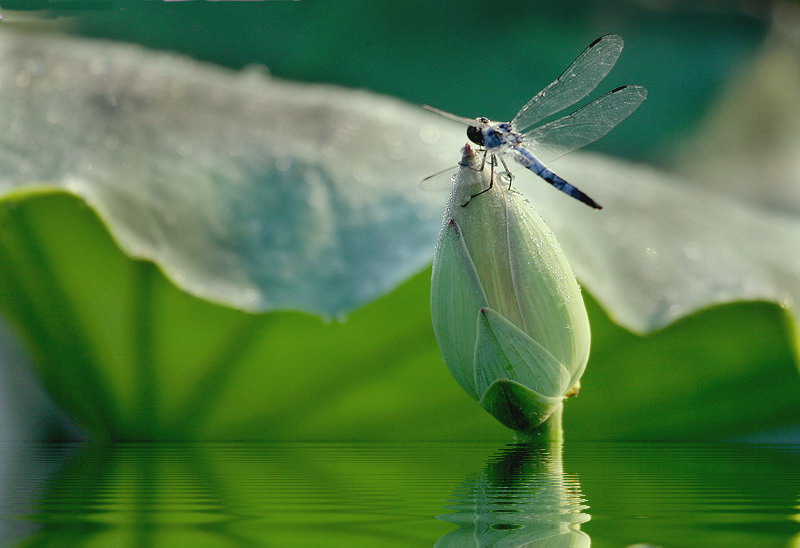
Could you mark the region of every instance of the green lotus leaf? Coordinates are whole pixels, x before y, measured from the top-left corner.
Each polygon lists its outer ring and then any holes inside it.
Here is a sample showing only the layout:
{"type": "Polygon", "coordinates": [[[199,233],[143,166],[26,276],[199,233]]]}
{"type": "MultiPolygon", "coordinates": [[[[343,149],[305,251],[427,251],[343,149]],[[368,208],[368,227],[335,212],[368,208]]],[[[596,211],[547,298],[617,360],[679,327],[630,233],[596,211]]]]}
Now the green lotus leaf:
{"type": "Polygon", "coordinates": [[[800,139],[795,130],[800,124],[800,46],[776,30],[748,71],[732,83],[717,106],[668,171],[598,155],[577,154],[558,165],[559,174],[575,181],[590,181],[606,210],[598,216],[518,177],[523,192],[532,196],[537,208],[554,231],[579,279],[620,325],[641,333],[654,331],[707,306],[739,300],[776,302],[796,317],[800,294],[800,256],[795,251],[800,235],[800,139]]]}
{"type": "MultiPolygon", "coordinates": [[[[3,55],[0,122],[10,129],[0,143],[0,191],[47,182],[76,193],[97,209],[124,250],[132,256],[153,260],[179,287],[204,298],[247,310],[297,309],[329,316],[355,308],[388,291],[428,262],[441,213],[442,198],[416,190],[416,181],[452,162],[464,139],[462,128],[391,98],[336,87],[289,83],[254,70],[240,73],[129,45],[4,30],[0,35],[0,51],[3,55]]],[[[603,216],[586,212],[530,176],[515,180],[556,234],[576,274],[621,324],[640,332],[652,331],[699,309],[725,301],[766,299],[792,307],[798,269],[787,246],[797,239],[796,202],[791,200],[796,144],[782,128],[791,126],[798,110],[790,99],[775,104],[785,116],[774,116],[773,165],[790,166],[789,170],[758,170],[759,188],[768,188],[772,209],[752,199],[752,171],[692,169],[711,153],[696,154],[697,162],[674,162],[680,174],[586,154],[573,154],[554,164],[559,173],[591,189],[606,206],[603,216]]],[[[781,78],[780,96],[800,97],[796,75],[797,45],[777,30],[743,83],[735,83],[723,111],[747,111],[749,103],[770,103],[757,93],[743,93],[752,82],[781,78]]],[[[732,132],[721,126],[710,119],[702,142],[715,143],[729,133],[752,134],[745,126],[732,132]]],[[[738,157],[743,165],[764,165],[748,155],[727,151],[714,166],[738,157]]],[[[739,124],[755,123],[752,117],[735,117],[739,124]]]]}
{"type": "Polygon", "coordinates": [[[356,308],[386,292],[428,264],[441,213],[416,186],[416,181],[448,164],[463,142],[462,132],[436,124],[435,116],[409,104],[367,92],[330,86],[293,83],[268,76],[263,70],[235,71],[129,45],[2,29],[0,33],[0,126],[8,129],[0,139],[0,193],[47,184],[77,194],[98,211],[117,241],[129,255],[154,261],[180,288],[206,299],[249,311],[292,309],[330,316],[356,308]]]}
{"type": "MultiPolygon", "coordinates": [[[[325,439],[395,436],[400,438],[504,436],[443,372],[429,329],[426,271],[354,314],[346,325],[325,325],[300,313],[254,315],[189,297],[178,289],[239,309],[296,308],[328,315],[355,308],[388,290],[429,261],[444,198],[416,191],[416,180],[453,162],[464,131],[394,100],[328,86],[289,84],[256,72],[238,73],[131,46],[16,32],[5,26],[0,33],[2,121],[9,130],[0,142],[0,186],[11,214],[3,222],[2,309],[24,338],[51,393],[85,423],[105,435],[253,439],[321,436],[325,439]],[[70,190],[101,215],[104,226],[72,198],[10,195],[13,190],[46,185],[70,190]],[[398,424],[396,429],[378,428],[364,417],[398,424]],[[437,398],[418,398],[435,385],[437,398]],[[293,130],[291,141],[274,127],[293,130]],[[129,256],[121,255],[106,230],[129,256]],[[141,322],[153,313],[158,323],[141,322]]],[[[561,174],[574,179],[607,207],[595,216],[535,180],[514,179],[554,231],[579,279],[618,321],[641,332],[658,328],[699,309],[741,299],[779,301],[792,313],[796,301],[798,221],[793,170],[797,140],[790,137],[797,111],[781,109],[763,142],[775,156],[764,164],[749,141],[713,163],[738,162],[740,169],[700,171],[709,150],[696,148],[696,164],[682,158],[663,170],[590,155],[572,154],[552,166],[561,174]]],[[[585,381],[613,389],[582,392],[569,431],[574,437],[694,439],[781,427],[797,410],[796,372],[790,377],[780,310],[758,303],[711,309],[643,340],[617,329],[589,298],[596,353],[585,381]],[[613,426],[599,434],[591,428],[600,412],[613,426]]],[[[727,94],[736,112],[745,112],[764,95],[741,93],[749,82],[779,80],[790,104],[795,96],[797,48],[776,34],[751,69],[727,94]]],[[[713,146],[731,132],[711,118],[702,142],[713,146]]],[[[737,131],[746,136],[753,121],[745,115],[737,131]]]]}
{"type": "MultiPolygon", "coordinates": [[[[92,208],[72,195],[61,192],[20,193],[0,200],[0,247],[4,268],[0,270],[0,306],[21,336],[50,395],[96,438],[242,440],[421,440],[508,439],[508,433],[454,382],[442,361],[430,326],[430,270],[420,272],[389,294],[353,312],[345,323],[325,323],[315,316],[294,312],[251,314],[198,299],[179,289],[150,263],[128,258],[118,247],[92,208]]],[[[569,439],[717,439],[787,427],[800,410],[800,387],[777,307],[762,303],[731,305],[697,314],[646,338],[638,337],[615,325],[587,294],[595,351],[579,397],[571,399],[566,424],[569,439]]],[[[3,420],[40,417],[46,428],[52,428],[52,408],[26,380],[1,385],[10,398],[2,400],[3,420]]],[[[4,373],[29,369],[19,350],[2,356],[4,373]]],[[[13,437],[15,430],[4,430],[0,435],[13,437]]]]}

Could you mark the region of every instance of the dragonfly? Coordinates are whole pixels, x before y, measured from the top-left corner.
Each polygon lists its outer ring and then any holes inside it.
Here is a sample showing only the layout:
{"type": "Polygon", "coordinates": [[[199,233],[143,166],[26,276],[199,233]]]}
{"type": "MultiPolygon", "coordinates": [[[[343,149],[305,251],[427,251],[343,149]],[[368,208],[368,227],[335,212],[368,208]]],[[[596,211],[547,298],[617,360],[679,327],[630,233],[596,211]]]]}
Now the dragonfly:
{"type": "MultiPolygon", "coordinates": [[[[504,171],[498,174],[509,182],[509,190],[514,177],[503,158],[510,157],[559,190],[595,209],[603,209],[596,201],[545,166],[543,162],[549,162],[599,139],[636,110],[647,96],[647,90],[638,84],[618,87],[575,111],[538,126],[540,121],[569,107],[588,96],[613,68],[623,48],[623,39],[617,35],[605,35],[593,41],[562,74],[528,101],[510,122],[497,122],[485,117],[464,118],[424,104],[424,108],[451,120],[467,125],[466,133],[469,140],[481,147],[483,154],[480,170],[484,169],[487,159],[492,171],[488,187],[473,195],[461,206],[466,206],[472,199],[490,190],[495,182],[494,170],[502,163],[504,171]]],[[[421,183],[423,187],[432,187],[442,174],[452,174],[453,167],[425,178],[421,183]]]]}

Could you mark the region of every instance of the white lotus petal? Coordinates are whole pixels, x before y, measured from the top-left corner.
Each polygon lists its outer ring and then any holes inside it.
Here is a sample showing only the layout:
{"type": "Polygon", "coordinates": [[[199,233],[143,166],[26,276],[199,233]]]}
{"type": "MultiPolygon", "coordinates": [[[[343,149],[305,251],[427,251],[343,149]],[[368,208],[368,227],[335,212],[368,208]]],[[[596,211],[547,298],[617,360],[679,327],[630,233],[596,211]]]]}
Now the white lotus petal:
{"type": "Polygon", "coordinates": [[[475,374],[473,366],[475,352],[476,328],[478,310],[487,305],[487,299],[471,258],[464,243],[460,228],[454,219],[446,219],[439,237],[433,267],[431,286],[431,312],[434,331],[445,361],[454,377],[466,392],[477,400],[482,394],[475,388],[475,374]]]}
{"type": "Polygon", "coordinates": [[[465,146],[447,207],[434,258],[431,309],[434,331],[443,357],[454,377],[486,410],[507,427],[537,436],[549,429],[538,429],[553,413],[560,410],[567,392],[578,382],[587,362],[590,342],[589,324],[579,287],[562,251],[551,232],[524,197],[508,190],[497,179],[490,188],[490,169],[480,170],[481,160],[471,147],[465,146]]]}
{"type": "MultiPolygon", "coordinates": [[[[526,199],[517,193],[508,191],[503,183],[496,182],[490,190],[470,199],[476,192],[488,187],[490,170],[477,171],[481,161],[475,153],[466,148],[462,163],[472,158],[474,166],[460,168],[444,217],[458,223],[464,243],[486,298],[487,306],[495,310],[551,354],[573,377],[573,384],[580,378],[588,359],[590,343],[588,320],[578,284],[561,248],[552,233],[526,199]]],[[[434,268],[445,262],[439,253],[434,259],[434,268]]],[[[446,355],[450,352],[440,339],[440,347],[446,355]]],[[[454,284],[445,289],[444,293],[457,291],[454,284]]],[[[528,387],[541,391],[540,386],[528,387]]]]}
{"type": "Polygon", "coordinates": [[[559,402],[573,384],[568,371],[553,356],[550,352],[497,312],[489,308],[483,308],[478,315],[478,335],[475,347],[475,378],[477,392],[482,395],[490,385],[499,379],[510,379],[541,395],[554,398],[559,402]]]}

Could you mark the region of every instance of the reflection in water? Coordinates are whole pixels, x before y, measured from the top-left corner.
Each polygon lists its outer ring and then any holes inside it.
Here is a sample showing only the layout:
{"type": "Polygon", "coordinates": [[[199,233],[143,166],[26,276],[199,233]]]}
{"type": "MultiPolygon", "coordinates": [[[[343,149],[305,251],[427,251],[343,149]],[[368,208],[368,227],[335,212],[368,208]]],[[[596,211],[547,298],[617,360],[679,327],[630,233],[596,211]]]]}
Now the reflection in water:
{"type": "Polygon", "coordinates": [[[28,519],[40,523],[39,531],[29,536],[21,546],[153,546],[181,546],[195,540],[198,546],[252,546],[256,544],[238,542],[219,526],[227,520],[219,510],[219,500],[213,492],[215,488],[198,452],[192,446],[127,445],[111,446],[90,444],[51,477],[28,519]]]}
{"type": "Polygon", "coordinates": [[[36,522],[31,520],[9,519],[9,516],[28,514],[45,488],[47,478],[58,470],[63,464],[77,453],[79,448],[76,444],[62,444],[49,451],[41,451],[40,447],[33,444],[22,444],[5,441],[0,446],[0,546],[16,546],[18,541],[34,533],[39,527],[36,522]]]}
{"type": "MultiPolygon", "coordinates": [[[[792,548],[800,548],[800,533],[797,533],[790,542],[788,546],[792,548]]],[[[800,523],[800,512],[790,517],[794,521],[800,523]]],[[[800,496],[799,494],[797,500],[797,504],[795,507],[796,510],[800,511],[800,496]]]]}
{"type": "Polygon", "coordinates": [[[561,444],[546,448],[514,443],[490,458],[482,471],[468,480],[462,491],[456,494],[456,501],[447,507],[455,512],[439,516],[442,520],[458,525],[459,529],[444,536],[437,542],[436,547],[462,548],[470,546],[493,547],[581,547],[590,545],[590,537],[580,530],[580,524],[589,520],[590,516],[582,511],[588,508],[581,495],[577,476],[564,475],[561,444]]]}
{"type": "Polygon", "coordinates": [[[649,546],[701,546],[705,548],[800,548],[797,495],[800,484],[800,445],[570,443],[564,456],[568,469],[581,475],[563,472],[561,448],[539,449],[523,445],[406,442],[402,443],[125,444],[108,446],[58,444],[17,448],[0,446],[0,546],[60,546],[204,548],[227,547],[430,547],[438,539],[439,547],[497,546],[576,547],[592,545],[598,548],[615,548],[643,543],[649,546]],[[588,516],[582,490],[591,494],[592,520],[588,516]],[[448,499],[451,513],[434,520],[448,499]]]}
{"type": "MultiPolygon", "coordinates": [[[[450,487],[465,470],[420,476],[418,470],[444,471],[453,449],[424,443],[413,447],[373,444],[142,444],[88,445],[70,455],[58,446],[43,447],[37,462],[59,463],[61,469],[37,471],[29,465],[17,481],[19,494],[0,493],[0,523],[16,528],[4,536],[17,547],[59,546],[211,548],[322,546],[329,547],[377,546],[390,547],[428,546],[446,530],[446,525],[432,519],[450,487]],[[36,478],[38,488],[30,490],[31,478],[36,478]]],[[[468,448],[461,452],[477,460],[486,451],[468,448]]]]}

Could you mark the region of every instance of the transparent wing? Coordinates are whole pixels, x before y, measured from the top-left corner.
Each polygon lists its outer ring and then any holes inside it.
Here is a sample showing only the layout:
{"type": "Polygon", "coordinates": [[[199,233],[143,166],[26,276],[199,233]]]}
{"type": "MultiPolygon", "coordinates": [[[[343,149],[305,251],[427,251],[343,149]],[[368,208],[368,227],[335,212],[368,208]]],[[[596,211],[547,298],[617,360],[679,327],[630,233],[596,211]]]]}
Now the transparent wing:
{"type": "Polygon", "coordinates": [[[524,145],[541,162],[552,161],[567,153],[582,147],[600,138],[636,110],[647,96],[647,91],[643,86],[630,85],[618,88],[597,99],[575,112],[533,129],[524,135],[524,145]]]}
{"type": "Polygon", "coordinates": [[[431,175],[421,180],[419,185],[423,190],[436,191],[449,191],[453,184],[459,166],[458,165],[452,166],[431,175]]]}
{"type": "Polygon", "coordinates": [[[428,105],[423,105],[423,108],[429,111],[437,114],[448,119],[464,124],[469,126],[475,123],[474,119],[467,118],[459,116],[453,114],[436,108],[428,105]]]}
{"type": "Polygon", "coordinates": [[[623,39],[617,35],[607,35],[597,39],[582,52],[560,77],[551,83],[532,98],[517,114],[511,122],[517,131],[523,131],[542,119],[566,108],[587,96],[611,70],[616,62],[623,48],[623,39]]]}

